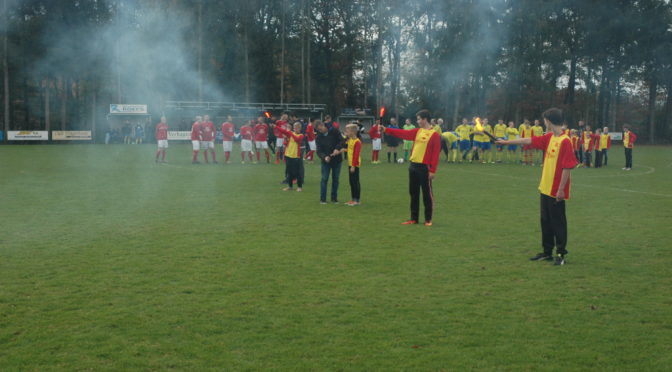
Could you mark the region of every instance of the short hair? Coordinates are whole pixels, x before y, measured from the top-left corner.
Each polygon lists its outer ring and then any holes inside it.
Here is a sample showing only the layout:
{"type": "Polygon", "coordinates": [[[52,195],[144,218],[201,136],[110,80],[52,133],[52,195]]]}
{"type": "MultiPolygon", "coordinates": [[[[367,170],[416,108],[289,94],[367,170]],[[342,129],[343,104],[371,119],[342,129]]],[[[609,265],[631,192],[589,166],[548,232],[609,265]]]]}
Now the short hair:
{"type": "Polygon", "coordinates": [[[431,120],[431,116],[429,111],[425,109],[424,109],[417,112],[416,115],[417,116],[428,121],[431,120]]]}
{"type": "Polygon", "coordinates": [[[547,110],[542,114],[542,117],[550,122],[554,125],[561,125],[564,121],[564,116],[562,110],[561,110],[557,108],[551,108],[547,110]]]}
{"type": "Polygon", "coordinates": [[[321,121],[322,120],[317,119],[313,120],[313,122],[315,127],[320,126],[325,124],[321,121]]]}
{"type": "Polygon", "coordinates": [[[628,124],[624,124],[623,127],[623,129],[628,129],[629,131],[630,127],[628,124]]]}
{"type": "Polygon", "coordinates": [[[358,130],[358,125],[354,123],[349,123],[351,124],[347,124],[345,128],[346,128],[346,130],[350,129],[355,131],[356,133],[358,130]]]}

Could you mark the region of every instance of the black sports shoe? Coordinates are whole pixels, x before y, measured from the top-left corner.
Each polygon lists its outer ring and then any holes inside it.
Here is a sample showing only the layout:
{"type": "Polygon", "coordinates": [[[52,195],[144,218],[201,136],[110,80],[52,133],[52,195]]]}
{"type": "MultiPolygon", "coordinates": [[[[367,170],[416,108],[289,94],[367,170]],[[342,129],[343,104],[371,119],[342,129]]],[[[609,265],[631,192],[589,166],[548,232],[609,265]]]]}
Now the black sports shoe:
{"type": "Polygon", "coordinates": [[[539,253],[533,257],[530,258],[530,261],[552,261],[553,259],[552,255],[544,253],[539,253]]]}
{"type": "Polygon", "coordinates": [[[559,254],[558,254],[555,259],[554,261],[554,265],[558,266],[560,265],[564,265],[565,263],[565,255],[559,254]]]}

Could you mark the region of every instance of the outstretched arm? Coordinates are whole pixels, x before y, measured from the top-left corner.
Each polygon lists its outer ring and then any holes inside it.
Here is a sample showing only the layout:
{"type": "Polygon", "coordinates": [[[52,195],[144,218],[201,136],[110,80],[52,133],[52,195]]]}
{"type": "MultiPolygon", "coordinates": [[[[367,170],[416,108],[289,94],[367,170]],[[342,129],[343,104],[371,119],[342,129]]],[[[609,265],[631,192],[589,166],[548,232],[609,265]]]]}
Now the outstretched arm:
{"type": "Polygon", "coordinates": [[[498,140],[497,139],[496,144],[503,145],[530,145],[532,142],[532,138],[517,138],[519,139],[503,140],[498,140]]]}

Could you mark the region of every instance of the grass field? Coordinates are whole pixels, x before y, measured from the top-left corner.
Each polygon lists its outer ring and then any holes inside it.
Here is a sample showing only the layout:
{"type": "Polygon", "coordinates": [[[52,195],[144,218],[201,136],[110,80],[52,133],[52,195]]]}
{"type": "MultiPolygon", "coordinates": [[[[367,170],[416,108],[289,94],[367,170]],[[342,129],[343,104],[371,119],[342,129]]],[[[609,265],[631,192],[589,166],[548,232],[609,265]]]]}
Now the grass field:
{"type": "MultiPolygon", "coordinates": [[[[54,145],[46,146],[0,146],[0,371],[96,370],[422,370],[671,370],[672,358],[672,148],[639,146],[634,153],[635,169],[624,173],[622,148],[613,148],[607,169],[578,169],[572,172],[572,200],[568,202],[569,253],[567,266],[559,267],[527,260],[541,250],[537,185],[541,168],[515,165],[441,164],[434,184],[436,207],[433,227],[398,225],[408,217],[406,165],[365,163],[362,172],[362,204],[358,207],[319,204],[319,164],[307,165],[304,193],[281,192],[282,167],[267,164],[191,165],[188,145],[170,145],[167,165],[153,164],[154,146],[54,145]]],[[[349,190],[345,168],[341,177],[340,200],[348,201],[349,190]]]]}

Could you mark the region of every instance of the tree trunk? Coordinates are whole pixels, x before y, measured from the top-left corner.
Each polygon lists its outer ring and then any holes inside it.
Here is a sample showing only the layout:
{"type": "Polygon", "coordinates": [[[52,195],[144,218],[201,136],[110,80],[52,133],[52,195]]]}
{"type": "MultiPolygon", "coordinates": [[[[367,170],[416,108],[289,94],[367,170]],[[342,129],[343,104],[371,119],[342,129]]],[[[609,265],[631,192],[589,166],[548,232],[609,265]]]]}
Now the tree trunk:
{"type": "Polygon", "coordinates": [[[574,100],[576,81],[576,76],[577,58],[573,53],[570,65],[570,70],[569,81],[567,91],[565,97],[564,104],[570,106],[574,104],[574,100]]]}
{"type": "Polygon", "coordinates": [[[281,55],[280,88],[280,103],[283,104],[284,102],[284,93],[285,71],[285,34],[286,30],[285,23],[286,18],[285,11],[285,0],[282,0],[281,20],[282,26],[281,24],[282,29],[281,38],[281,55]]]}
{"type": "Polygon", "coordinates": [[[671,127],[672,119],[672,78],[667,83],[667,87],[665,109],[665,122],[664,135],[667,137],[669,134],[669,128],[671,127]]]}
{"type": "Polygon", "coordinates": [[[202,0],[199,0],[198,5],[198,23],[197,27],[198,37],[197,35],[198,43],[197,47],[198,61],[198,93],[199,101],[203,101],[203,83],[202,60],[202,36],[203,32],[202,25],[202,12],[203,4],[202,0]]]}
{"type": "Polygon", "coordinates": [[[382,66],[383,56],[382,58],[383,50],[382,19],[383,5],[382,0],[378,0],[377,5],[377,10],[376,14],[377,20],[377,38],[375,51],[376,55],[375,58],[376,62],[375,85],[376,109],[378,115],[382,104],[382,66]]]}
{"type": "Polygon", "coordinates": [[[46,78],[45,93],[45,129],[46,131],[50,131],[50,80],[46,78]]]}
{"type": "Polygon", "coordinates": [[[67,83],[67,79],[61,79],[61,101],[60,114],[61,130],[66,130],[67,112],[68,90],[67,83]]]}
{"type": "Polygon", "coordinates": [[[91,119],[91,137],[94,143],[95,143],[96,137],[96,103],[97,99],[95,87],[94,86],[92,90],[91,119]]]}
{"type": "Polygon", "coordinates": [[[459,118],[460,105],[461,97],[460,86],[456,82],[454,92],[455,97],[454,100],[453,123],[453,130],[455,125],[457,125],[459,118]]]}
{"type": "Polygon", "coordinates": [[[652,76],[649,86],[648,109],[648,115],[649,137],[649,142],[654,145],[655,142],[655,110],[656,106],[657,86],[657,78],[654,76],[652,76]]]}
{"type": "MultiPolygon", "coordinates": [[[[245,102],[248,103],[250,102],[250,79],[249,56],[249,20],[245,19],[243,21],[243,26],[244,38],[243,42],[244,46],[244,58],[245,80],[245,102]]],[[[250,12],[245,11],[244,18],[247,18],[250,12]]],[[[245,2],[245,8],[247,11],[248,2],[245,2]]]]}
{"type": "MultiPolygon", "coordinates": [[[[4,114],[4,134],[5,141],[8,141],[7,134],[10,129],[10,114],[11,110],[10,105],[9,76],[8,59],[8,33],[7,29],[4,33],[3,44],[3,73],[4,77],[3,82],[4,114]]],[[[3,13],[6,26],[9,22],[9,18],[7,12],[7,0],[3,0],[3,13]]]]}

